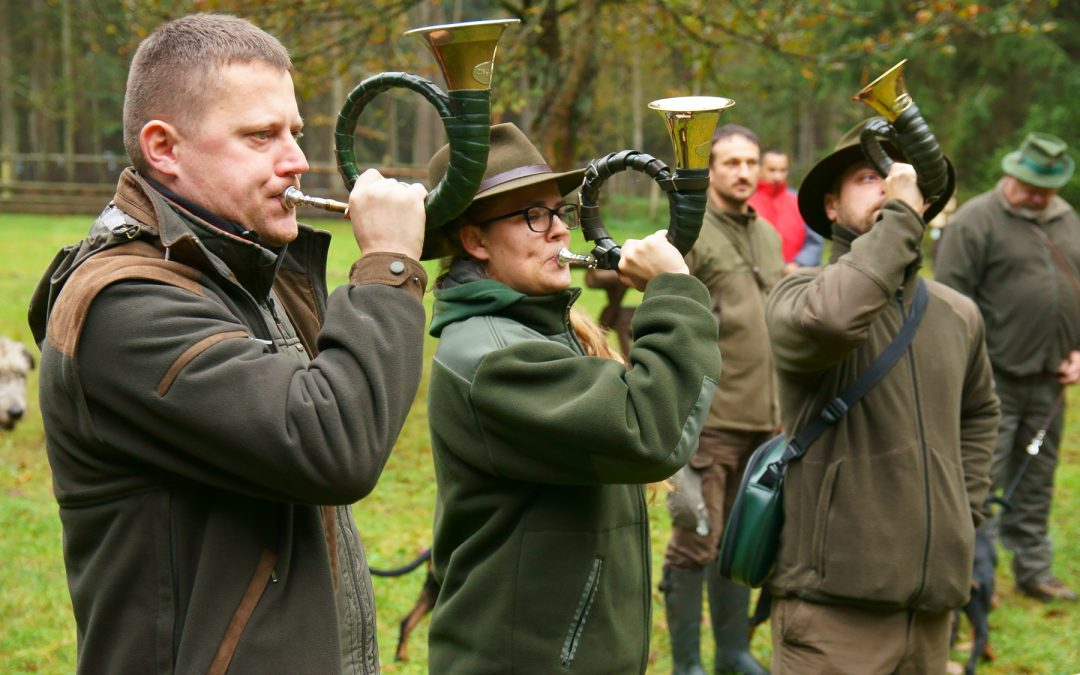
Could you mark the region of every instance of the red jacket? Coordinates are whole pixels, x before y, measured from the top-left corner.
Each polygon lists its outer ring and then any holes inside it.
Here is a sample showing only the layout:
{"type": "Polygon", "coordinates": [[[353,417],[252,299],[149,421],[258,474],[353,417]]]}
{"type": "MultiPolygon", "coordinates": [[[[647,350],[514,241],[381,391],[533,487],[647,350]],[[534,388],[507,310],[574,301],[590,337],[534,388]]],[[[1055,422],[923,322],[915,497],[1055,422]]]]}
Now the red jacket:
{"type": "Polygon", "coordinates": [[[759,215],[772,224],[781,236],[782,242],[782,255],[785,262],[791,262],[803,246],[806,238],[806,228],[798,207],[797,196],[787,189],[786,183],[773,183],[759,182],[756,191],[749,199],[749,203],[759,215]]]}

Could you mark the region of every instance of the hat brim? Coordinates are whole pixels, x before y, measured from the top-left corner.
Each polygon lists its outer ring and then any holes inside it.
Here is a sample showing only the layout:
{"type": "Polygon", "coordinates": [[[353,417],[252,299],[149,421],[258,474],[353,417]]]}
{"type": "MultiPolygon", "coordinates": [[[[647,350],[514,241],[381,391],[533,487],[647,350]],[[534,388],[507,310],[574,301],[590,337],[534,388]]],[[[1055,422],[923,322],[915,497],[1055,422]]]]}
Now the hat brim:
{"type": "Polygon", "coordinates": [[[1066,185],[1072,176],[1075,168],[1075,162],[1071,157],[1066,156],[1065,172],[1054,176],[1041,174],[1029,168],[1021,163],[1022,151],[1014,151],[1003,158],[1001,163],[1002,169],[1006,174],[1031,185],[1042,188],[1057,189],[1066,185]]]}
{"type": "MultiPolygon", "coordinates": [[[[519,189],[547,182],[554,182],[561,195],[565,197],[581,187],[586,169],[579,169],[560,173],[550,171],[540,172],[509,180],[477,193],[472,202],[474,204],[479,201],[486,200],[519,189]]],[[[453,251],[449,237],[456,236],[457,228],[448,226],[452,223],[447,223],[442,226],[426,230],[421,260],[435,259],[450,255],[453,251]]]]}
{"type": "MultiPolygon", "coordinates": [[[[841,149],[824,158],[812,168],[799,187],[798,194],[799,210],[807,224],[817,233],[828,239],[832,239],[832,222],[826,214],[824,206],[824,197],[832,191],[833,185],[847,168],[866,159],[859,144],[855,144],[841,149]]],[[[923,216],[924,222],[929,222],[944,208],[955,189],[955,171],[951,162],[946,157],[948,179],[944,193],[934,203],[930,204],[923,216]]],[[[882,141],[882,146],[890,156],[900,161],[907,161],[894,144],[882,141]]]]}
{"type": "Polygon", "coordinates": [[[507,181],[477,193],[473,200],[473,203],[484,200],[526,187],[547,182],[554,181],[561,195],[566,196],[580,188],[584,177],[585,168],[571,171],[559,173],[549,171],[532,174],[507,181]]]}

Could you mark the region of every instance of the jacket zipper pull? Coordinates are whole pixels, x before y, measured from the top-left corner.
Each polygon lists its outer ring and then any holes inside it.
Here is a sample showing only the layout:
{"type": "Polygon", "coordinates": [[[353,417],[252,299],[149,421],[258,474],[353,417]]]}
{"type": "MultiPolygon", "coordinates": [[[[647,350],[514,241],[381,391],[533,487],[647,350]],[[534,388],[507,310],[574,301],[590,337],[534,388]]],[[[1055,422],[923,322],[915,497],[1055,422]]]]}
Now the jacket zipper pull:
{"type": "Polygon", "coordinates": [[[283,324],[277,312],[276,305],[272,297],[268,295],[267,297],[267,301],[271,314],[275,321],[281,338],[283,341],[287,341],[288,337],[283,324]]]}

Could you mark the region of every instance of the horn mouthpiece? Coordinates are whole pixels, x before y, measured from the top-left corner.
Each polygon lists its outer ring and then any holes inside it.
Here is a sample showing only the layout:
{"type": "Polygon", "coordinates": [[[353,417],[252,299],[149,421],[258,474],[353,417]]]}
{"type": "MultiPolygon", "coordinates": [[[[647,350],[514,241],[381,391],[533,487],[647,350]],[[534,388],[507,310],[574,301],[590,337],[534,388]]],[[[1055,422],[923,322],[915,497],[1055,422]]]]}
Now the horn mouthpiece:
{"type": "Polygon", "coordinates": [[[300,205],[305,205],[333,212],[341,213],[348,218],[349,212],[348,204],[334,200],[322,198],[306,195],[294,186],[290,186],[283,191],[279,197],[283,207],[287,210],[293,209],[300,205]]]}
{"type": "Polygon", "coordinates": [[[577,254],[565,248],[561,248],[556,255],[556,260],[559,265],[564,267],[568,265],[583,267],[594,270],[597,266],[597,262],[593,255],[577,254]]]}

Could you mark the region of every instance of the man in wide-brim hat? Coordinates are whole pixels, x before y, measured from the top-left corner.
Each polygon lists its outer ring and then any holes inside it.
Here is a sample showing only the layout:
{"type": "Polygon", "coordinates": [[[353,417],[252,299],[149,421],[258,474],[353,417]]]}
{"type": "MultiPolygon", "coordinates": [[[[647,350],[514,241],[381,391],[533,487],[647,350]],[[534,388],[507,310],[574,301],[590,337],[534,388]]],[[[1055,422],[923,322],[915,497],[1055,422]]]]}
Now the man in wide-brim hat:
{"type": "Polygon", "coordinates": [[[1017,150],[1006,155],[1002,162],[1004,176],[993,189],[964,203],[951,220],[938,250],[934,273],[938,279],[976,300],[987,326],[987,342],[1003,410],[992,472],[995,489],[1013,489],[1006,496],[1011,506],[1000,513],[1001,542],[1014,553],[1012,566],[1018,591],[1042,601],[1077,599],[1077,595],[1052,573],[1052,545],[1047,528],[1064,419],[1063,388],[1080,380],[1080,221],[1075,210],[1057,194],[1073,176],[1074,162],[1063,139],[1044,133],[1029,133],[1017,150]],[[1027,460],[1026,445],[1042,427],[1047,431],[1037,456],[1027,460]]]}
{"type": "Polygon", "coordinates": [[[766,313],[779,382],[783,427],[791,438],[829,406],[834,421],[801,458],[787,466],[784,484],[784,521],[774,575],[768,583],[774,596],[772,673],[841,672],[946,672],[950,610],[968,602],[976,525],[980,522],[999,413],[980,315],[971,299],[918,275],[926,218],[942,207],[953,190],[952,168],[945,193],[928,207],[917,185],[916,173],[897,146],[882,143],[895,162],[884,178],[865,160],[859,146],[860,124],[811,170],[799,191],[801,214],[815,230],[832,239],[831,260],[824,268],[798,270],[780,282],[769,297],[766,313]],[[895,339],[923,283],[928,299],[913,341],[895,365],[849,409],[834,402],[895,339]]]}

